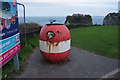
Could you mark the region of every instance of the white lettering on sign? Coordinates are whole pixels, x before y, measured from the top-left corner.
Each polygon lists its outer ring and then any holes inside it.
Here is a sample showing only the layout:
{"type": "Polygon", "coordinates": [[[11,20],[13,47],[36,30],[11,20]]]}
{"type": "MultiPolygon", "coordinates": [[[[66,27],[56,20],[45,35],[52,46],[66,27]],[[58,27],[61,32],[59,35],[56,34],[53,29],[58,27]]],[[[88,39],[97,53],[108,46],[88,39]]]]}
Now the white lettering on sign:
{"type": "Polygon", "coordinates": [[[3,59],[3,57],[0,57],[0,63],[3,59]]]}
{"type": "Polygon", "coordinates": [[[9,41],[1,45],[0,48],[1,49],[6,46],[10,44],[10,39],[9,41]]]}
{"type": "Polygon", "coordinates": [[[15,47],[14,50],[17,50],[18,48],[19,47],[15,47]]]}
{"type": "Polygon", "coordinates": [[[10,55],[8,54],[6,54],[2,57],[5,58],[10,55]]]}
{"type": "Polygon", "coordinates": [[[5,33],[0,33],[0,36],[5,36],[5,33]]]}

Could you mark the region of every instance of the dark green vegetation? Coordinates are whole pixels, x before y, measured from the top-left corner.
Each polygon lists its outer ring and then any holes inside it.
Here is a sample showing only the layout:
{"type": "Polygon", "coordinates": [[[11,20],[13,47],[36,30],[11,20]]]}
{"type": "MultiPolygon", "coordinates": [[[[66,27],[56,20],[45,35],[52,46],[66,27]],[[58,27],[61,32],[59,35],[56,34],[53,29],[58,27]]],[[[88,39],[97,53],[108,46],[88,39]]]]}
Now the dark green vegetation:
{"type": "Polygon", "coordinates": [[[110,13],[106,15],[103,21],[103,25],[120,25],[120,13],[110,13]]]}
{"type": "Polygon", "coordinates": [[[85,27],[73,29],[70,30],[71,33],[72,43],[73,46],[76,46],[82,49],[86,50],[90,52],[94,52],[93,53],[109,57],[114,58],[118,58],[118,26],[94,26],[92,27],[85,27]]]}
{"type": "MultiPolygon", "coordinates": [[[[26,26],[31,28],[34,28],[29,26],[32,24],[34,26],[36,26],[35,29],[32,29],[32,32],[29,31],[31,33],[27,33],[26,36],[27,40],[26,45],[25,47],[24,36],[24,31],[22,35],[21,33],[21,48],[22,48],[18,55],[19,55],[20,67],[20,72],[18,73],[20,73],[24,70],[24,66],[28,64],[27,63],[26,61],[31,54],[31,53],[35,48],[39,46],[39,36],[38,32],[39,34],[39,29],[37,24],[30,23],[29,22],[26,26]],[[37,29],[37,33],[36,31],[37,29]]],[[[13,59],[11,60],[6,64],[2,67],[2,74],[3,78],[9,77],[14,74],[15,74],[14,69],[13,59]]],[[[27,30],[27,32],[29,28],[26,28],[27,30]]],[[[20,32],[23,32],[21,30],[20,28],[20,32]]],[[[23,24],[20,24],[21,27],[23,24]]]]}
{"type": "MultiPolygon", "coordinates": [[[[39,24],[35,23],[26,23],[26,31],[27,33],[35,31],[38,31],[41,27],[39,24]]],[[[20,24],[19,27],[20,32],[21,34],[24,33],[24,27],[25,29],[24,24],[20,24]]]]}
{"type": "MultiPolygon", "coordinates": [[[[23,71],[24,64],[27,65],[25,62],[27,58],[28,60],[28,58],[33,50],[34,49],[38,46],[39,46],[39,40],[38,35],[34,35],[34,37],[28,40],[27,39],[27,43],[26,47],[23,48],[19,53],[20,69],[20,72],[23,71]]],[[[3,78],[10,76],[10,75],[16,73],[14,71],[14,67],[13,60],[10,60],[6,65],[2,67],[2,74],[3,78]]]]}
{"type": "Polygon", "coordinates": [[[83,27],[87,26],[91,26],[92,24],[92,17],[89,15],[78,14],[74,14],[71,16],[67,16],[65,23],[65,24],[69,29],[74,27],[78,27],[85,26],[83,27]]]}

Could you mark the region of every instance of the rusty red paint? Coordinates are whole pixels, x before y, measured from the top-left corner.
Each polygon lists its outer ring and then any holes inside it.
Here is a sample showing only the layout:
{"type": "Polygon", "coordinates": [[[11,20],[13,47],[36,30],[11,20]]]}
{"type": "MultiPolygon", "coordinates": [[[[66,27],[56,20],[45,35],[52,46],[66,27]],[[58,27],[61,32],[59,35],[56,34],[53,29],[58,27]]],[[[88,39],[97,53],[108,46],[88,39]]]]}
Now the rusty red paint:
{"type": "Polygon", "coordinates": [[[40,38],[40,40],[45,41],[54,41],[59,42],[63,41],[71,39],[70,38],[70,33],[66,26],[64,25],[48,25],[50,26],[46,25],[41,29],[41,31],[39,36],[40,38]],[[55,37],[52,39],[48,39],[46,35],[47,31],[48,32],[51,31],[55,33],[55,37]]]}
{"type": "Polygon", "coordinates": [[[39,37],[39,38],[41,41],[45,41],[47,46],[48,53],[44,52],[41,50],[40,51],[40,52],[47,61],[55,63],[59,63],[61,61],[65,60],[67,58],[70,51],[70,49],[64,52],[59,53],[50,53],[54,51],[55,48],[58,52],[59,52],[59,47],[60,49],[59,44],[60,43],[63,41],[64,41],[70,40],[70,33],[66,26],[64,25],[45,25],[41,30],[39,37]],[[52,38],[50,34],[54,35],[52,34],[54,33],[55,34],[52,38]],[[53,33],[48,34],[46,33],[51,32],[53,33]]]}
{"type": "Polygon", "coordinates": [[[58,63],[66,59],[66,57],[67,59],[70,52],[70,50],[68,50],[68,51],[60,53],[46,53],[42,51],[40,51],[40,52],[48,62],[57,63],[58,63]]]}

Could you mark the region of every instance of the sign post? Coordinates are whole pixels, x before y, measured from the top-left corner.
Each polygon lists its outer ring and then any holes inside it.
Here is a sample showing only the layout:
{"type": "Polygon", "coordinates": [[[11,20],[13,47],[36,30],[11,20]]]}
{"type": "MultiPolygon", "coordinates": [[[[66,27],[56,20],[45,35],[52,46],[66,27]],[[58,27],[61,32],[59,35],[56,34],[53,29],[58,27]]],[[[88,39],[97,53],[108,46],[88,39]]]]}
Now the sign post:
{"type": "Polygon", "coordinates": [[[15,72],[19,72],[19,62],[18,53],[16,53],[13,58],[14,62],[14,66],[15,72]]]}
{"type": "Polygon", "coordinates": [[[18,23],[18,17],[17,4],[16,0],[1,0],[0,2],[2,5],[0,7],[0,67],[1,67],[6,63],[12,58],[14,59],[14,63],[15,71],[18,72],[19,70],[19,64],[18,53],[20,50],[21,49],[20,44],[20,37],[18,23]]]}
{"type": "Polygon", "coordinates": [[[25,5],[20,3],[17,3],[17,4],[22,6],[23,7],[23,11],[24,13],[23,12],[24,16],[24,34],[25,32],[24,38],[25,36],[24,43],[26,47],[26,28],[25,15],[25,5]]]}

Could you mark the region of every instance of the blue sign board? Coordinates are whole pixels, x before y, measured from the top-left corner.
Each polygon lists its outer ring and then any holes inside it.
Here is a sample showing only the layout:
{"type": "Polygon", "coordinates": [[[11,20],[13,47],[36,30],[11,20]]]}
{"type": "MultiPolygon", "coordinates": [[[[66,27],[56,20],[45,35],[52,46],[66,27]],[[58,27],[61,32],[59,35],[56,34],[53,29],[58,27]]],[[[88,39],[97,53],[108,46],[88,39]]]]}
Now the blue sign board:
{"type": "Polygon", "coordinates": [[[3,0],[1,1],[0,2],[0,66],[2,66],[17,53],[20,51],[20,38],[18,24],[18,16],[17,5],[16,0],[3,0]]]}

